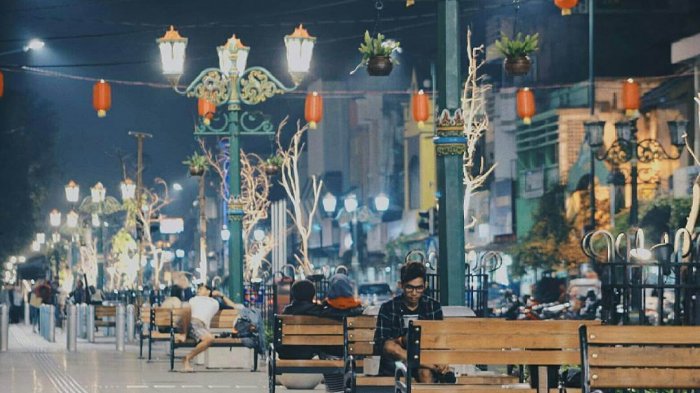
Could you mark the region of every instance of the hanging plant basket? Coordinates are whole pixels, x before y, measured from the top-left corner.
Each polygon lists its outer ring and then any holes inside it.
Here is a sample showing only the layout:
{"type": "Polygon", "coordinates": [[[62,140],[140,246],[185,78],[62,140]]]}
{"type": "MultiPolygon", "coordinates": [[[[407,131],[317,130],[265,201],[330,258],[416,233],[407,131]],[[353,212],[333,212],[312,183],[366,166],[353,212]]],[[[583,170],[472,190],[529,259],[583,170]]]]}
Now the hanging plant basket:
{"type": "Polygon", "coordinates": [[[367,66],[367,71],[370,76],[386,76],[390,74],[393,68],[392,60],[390,56],[374,56],[369,59],[367,66]]]}
{"type": "Polygon", "coordinates": [[[279,171],[280,167],[277,165],[269,163],[265,163],[267,164],[264,164],[263,168],[266,174],[271,176],[277,174],[279,171]]]}
{"type": "Polygon", "coordinates": [[[189,170],[190,175],[195,177],[202,176],[204,173],[205,169],[200,167],[190,167],[189,170]]]}
{"type": "Polygon", "coordinates": [[[507,73],[512,76],[520,76],[524,75],[528,73],[531,67],[531,59],[527,56],[521,56],[517,57],[507,57],[504,62],[504,67],[507,73]]]}

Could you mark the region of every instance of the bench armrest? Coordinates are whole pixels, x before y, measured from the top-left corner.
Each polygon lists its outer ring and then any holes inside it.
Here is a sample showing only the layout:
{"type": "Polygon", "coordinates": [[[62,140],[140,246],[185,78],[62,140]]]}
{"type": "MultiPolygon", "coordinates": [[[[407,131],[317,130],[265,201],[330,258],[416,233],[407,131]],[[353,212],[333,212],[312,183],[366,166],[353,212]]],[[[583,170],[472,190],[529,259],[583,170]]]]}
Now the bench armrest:
{"type": "Polygon", "coordinates": [[[408,370],[406,366],[403,362],[396,362],[395,380],[395,384],[396,392],[406,393],[410,393],[411,386],[410,385],[410,377],[408,374],[408,370]],[[401,381],[403,377],[404,381],[401,381]]]}
{"type": "Polygon", "coordinates": [[[355,392],[356,388],[355,389],[356,373],[356,365],[354,355],[348,355],[345,361],[344,378],[344,383],[345,391],[355,392]]]}

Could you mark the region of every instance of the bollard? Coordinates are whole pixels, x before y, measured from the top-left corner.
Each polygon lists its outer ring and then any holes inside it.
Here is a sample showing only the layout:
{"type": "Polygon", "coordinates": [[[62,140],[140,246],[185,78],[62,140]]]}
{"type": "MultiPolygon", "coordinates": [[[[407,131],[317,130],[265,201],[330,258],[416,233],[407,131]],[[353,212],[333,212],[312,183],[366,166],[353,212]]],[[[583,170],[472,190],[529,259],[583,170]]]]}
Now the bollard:
{"type": "Polygon", "coordinates": [[[55,342],[55,313],[54,306],[52,305],[47,305],[46,310],[47,308],[47,325],[48,331],[47,333],[49,342],[55,342]]]}
{"type": "Polygon", "coordinates": [[[77,331],[78,337],[83,339],[87,339],[87,305],[83,303],[77,305],[78,325],[77,331]]]}
{"type": "Polygon", "coordinates": [[[9,309],[7,305],[0,305],[0,352],[5,352],[8,350],[9,332],[9,309]]]}
{"type": "Polygon", "coordinates": [[[30,307],[29,302],[27,299],[25,302],[24,300],[24,324],[27,326],[31,325],[30,311],[30,307]]]}
{"type": "Polygon", "coordinates": [[[92,305],[88,305],[86,308],[86,334],[87,338],[90,343],[95,343],[95,307],[92,305]]]}
{"type": "Polygon", "coordinates": [[[126,306],[126,339],[127,343],[133,342],[135,335],[135,324],[136,320],[135,313],[135,309],[134,305],[130,304],[126,306]]]}
{"type": "Polygon", "coordinates": [[[124,351],[125,347],[124,338],[125,340],[125,308],[123,304],[118,304],[116,307],[116,319],[115,323],[116,349],[118,351],[124,351]]]}
{"type": "Polygon", "coordinates": [[[41,305],[39,308],[39,312],[38,329],[41,336],[46,340],[47,340],[46,328],[45,315],[45,305],[41,305]]]}
{"type": "Polygon", "coordinates": [[[69,304],[66,311],[67,316],[66,325],[66,339],[67,337],[66,347],[69,352],[73,352],[77,351],[77,326],[78,322],[77,317],[77,306],[69,304]]]}

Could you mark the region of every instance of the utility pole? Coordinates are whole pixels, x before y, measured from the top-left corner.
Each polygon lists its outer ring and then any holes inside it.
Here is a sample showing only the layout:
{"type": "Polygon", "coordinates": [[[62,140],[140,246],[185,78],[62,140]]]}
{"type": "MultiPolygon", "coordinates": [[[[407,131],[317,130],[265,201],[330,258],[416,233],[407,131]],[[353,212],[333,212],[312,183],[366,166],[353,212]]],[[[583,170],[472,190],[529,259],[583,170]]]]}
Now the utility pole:
{"type": "Polygon", "coordinates": [[[208,271],[207,248],[207,228],[206,205],[205,187],[206,183],[206,169],[199,177],[199,195],[198,199],[199,207],[199,226],[200,238],[199,242],[200,260],[199,266],[200,272],[200,278],[203,283],[207,283],[208,271]]]}
{"type": "MultiPolygon", "coordinates": [[[[136,138],[137,142],[137,176],[136,199],[136,209],[140,209],[142,201],[142,192],[143,182],[142,178],[143,166],[143,148],[145,138],[151,138],[154,136],[148,133],[133,131],[129,131],[128,135],[136,138]]],[[[142,247],[142,237],[137,229],[138,257],[138,285],[140,291],[143,287],[143,270],[141,265],[142,247]]],[[[138,228],[139,223],[137,221],[137,228],[138,228]]],[[[145,223],[141,223],[143,226],[145,223]]]]}

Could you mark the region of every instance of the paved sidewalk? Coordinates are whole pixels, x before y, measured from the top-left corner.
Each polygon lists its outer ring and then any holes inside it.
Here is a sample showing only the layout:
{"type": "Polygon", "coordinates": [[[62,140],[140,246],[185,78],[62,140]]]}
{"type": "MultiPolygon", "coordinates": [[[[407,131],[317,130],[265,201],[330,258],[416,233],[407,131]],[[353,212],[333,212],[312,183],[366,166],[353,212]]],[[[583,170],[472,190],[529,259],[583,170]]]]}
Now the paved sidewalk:
{"type": "MultiPolygon", "coordinates": [[[[9,352],[0,353],[0,392],[25,393],[33,392],[48,393],[87,393],[106,392],[110,393],[181,392],[267,392],[267,372],[263,361],[258,372],[246,370],[209,370],[201,366],[196,366],[197,372],[189,374],[170,372],[165,344],[154,346],[154,361],[138,360],[138,345],[127,345],[125,352],[116,352],[113,338],[105,338],[94,344],[78,339],[78,352],[69,353],[65,349],[65,336],[60,329],[56,329],[56,343],[49,343],[29,327],[22,325],[10,325],[9,352]]],[[[314,392],[321,392],[325,389],[321,384],[314,392]]],[[[278,391],[285,392],[286,388],[278,387],[278,391]]],[[[299,393],[311,391],[292,390],[299,393]]]]}

